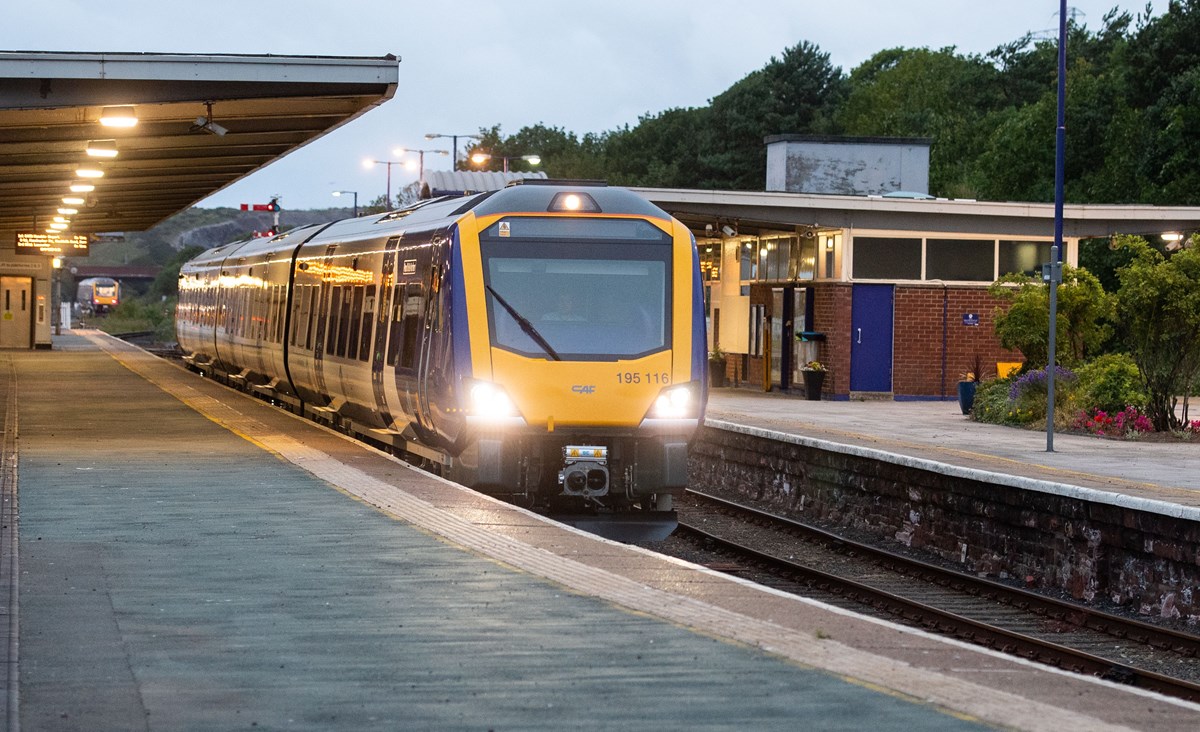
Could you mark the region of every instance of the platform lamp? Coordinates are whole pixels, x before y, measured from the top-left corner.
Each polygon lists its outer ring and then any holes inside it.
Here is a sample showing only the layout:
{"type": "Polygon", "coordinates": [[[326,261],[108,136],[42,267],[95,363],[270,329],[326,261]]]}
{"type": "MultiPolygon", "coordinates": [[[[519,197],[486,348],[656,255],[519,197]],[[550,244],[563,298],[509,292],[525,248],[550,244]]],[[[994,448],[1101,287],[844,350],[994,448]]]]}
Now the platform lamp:
{"type": "Polygon", "coordinates": [[[61,293],[61,271],[63,264],[63,257],[56,256],[51,259],[55,287],[52,308],[54,328],[55,335],[61,335],[62,316],[61,311],[62,296],[61,293]]]}
{"type": "Polygon", "coordinates": [[[500,158],[503,162],[503,173],[509,173],[509,160],[523,160],[534,166],[540,165],[541,160],[540,156],[535,154],[515,156],[497,156],[485,153],[476,153],[470,158],[473,163],[480,165],[491,159],[500,158]]]}
{"type": "Polygon", "coordinates": [[[398,156],[410,153],[416,153],[418,156],[418,189],[424,184],[424,157],[426,153],[445,155],[450,155],[449,151],[438,149],[424,149],[402,148],[398,148],[393,151],[394,155],[398,156]]]}
{"type": "Polygon", "coordinates": [[[477,134],[455,134],[429,133],[424,136],[426,140],[432,140],[442,138],[448,138],[452,139],[452,171],[457,171],[458,151],[458,145],[457,141],[460,137],[466,139],[482,140],[482,136],[477,134]]]}
{"type": "Polygon", "coordinates": [[[377,164],[382,164],[387,166],[387,178],[385,196],[385,206],[388,210],[392,209],[390,196],[391,190],[391,167],[394,165],[401,165],[404,161],[377,160],[368,158],[363,160],[363,164],[364,168],[370,168],[377,164]]]}
{"type": "Polygon", "coordinates": [[[357,191],[352,191],[338,190],[332,192],[332,196],[339,197],[342,195],[353,195],[353,216],[358,218],[358,195],[357,191]]]}

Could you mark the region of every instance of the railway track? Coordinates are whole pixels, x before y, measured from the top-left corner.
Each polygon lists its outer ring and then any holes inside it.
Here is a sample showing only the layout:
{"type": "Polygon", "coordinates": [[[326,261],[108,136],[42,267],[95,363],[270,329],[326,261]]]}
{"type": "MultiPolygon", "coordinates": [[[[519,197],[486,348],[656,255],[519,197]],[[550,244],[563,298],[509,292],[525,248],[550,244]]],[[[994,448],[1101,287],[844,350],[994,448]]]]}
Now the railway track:
{"type": "Polygon", "coordinates": [[[1117,616],[945,568],[838,537],[826,531],[707,494],[691,491],[678,507],[680,527],[671,538],[654,547],[729,572],[740,573],[755,581],[846,607],[870,608],[875,614],[1075,672],[1089,674],[1190,700],[1200,702],[1200,637],[1117,616]]]}

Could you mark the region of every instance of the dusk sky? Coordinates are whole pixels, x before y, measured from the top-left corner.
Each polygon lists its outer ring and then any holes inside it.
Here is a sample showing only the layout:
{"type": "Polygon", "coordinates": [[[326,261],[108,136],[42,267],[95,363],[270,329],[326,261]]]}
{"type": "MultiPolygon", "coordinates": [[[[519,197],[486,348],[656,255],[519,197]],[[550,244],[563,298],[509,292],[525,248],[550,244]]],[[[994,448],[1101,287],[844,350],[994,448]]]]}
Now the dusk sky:
{"type": "MultiPolygon", "coordinates": [[[[147,0],[47,0],[39,2],[5,1],[0,37],[1,50],[376,56],[392,53],[401,58],[397,96],[378,109],[205,200],[202,206],[232,206],[280,195],[285,208],[320,208],[349,204],[330,195],[336,189],[357,190],[362,204],[385,193],[385,166],[363,169],[363,158],[391,159],[393,148],[444,148],[450,140],[425,141],[426,132],[469,133],[498,124],[505,135],[538,122],[582,135],[636,124],[639,116],[677,107],[698,107],[787,48],[806,40],[816,45],[847,73],[880,49],[896,47],[956,47],[961,53],[983,53],[1032,31],[1057,35],[1057,0],[943,0],[804,2],[797,0],[745,0],[735,3],[700,0],[615,0],[580,4],[542,0],[423,2],[374,0],[265,2],[217,0],[184,5],[147,0]]],[[[1081,22],[1096,31],[1110,8],[1118,7],[1136,16],[1147,3],[1106,0],[1073,0],[1081,22]]],[[[393,189],[415,180],[417,173],[393,166],[393,189]]],[[[449,169],[449,158],[426,155],[426,169],[449,169]]],[[[1156,15],[1166,11],[1166,0],[1150,2],[1156,15]]]]}

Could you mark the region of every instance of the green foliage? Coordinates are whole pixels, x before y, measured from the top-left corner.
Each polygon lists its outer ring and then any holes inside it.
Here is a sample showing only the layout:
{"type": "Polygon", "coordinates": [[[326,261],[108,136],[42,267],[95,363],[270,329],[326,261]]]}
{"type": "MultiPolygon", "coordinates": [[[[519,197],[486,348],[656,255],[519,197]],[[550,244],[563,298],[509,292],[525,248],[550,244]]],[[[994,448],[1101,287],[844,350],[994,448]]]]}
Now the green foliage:
{"type": "Polygon", "coordinates": [[[1014,377],[1004,377],[981,383],[977,387],[971,415],[975,421],[995,424],[1010,425],[1022,425],[1032,421],[1031,415],[1021,414],[1015,410],[1009,401],[1009,391],[1014,377]]]}
{"type": "MultiPolygon", "coordinates": [[[[1104,291],[1096,277],[1084,269],[1063,265],[1063,280],[1057,287],[1056,349],[1056,363],[1074,367],[1099,350],[1113,332],[1111,322],[1114,316],[1114,298],[1104,291]]],[[[1008,309],[998,308],[995,317],[995,330],[1003,347],[1018,350],[1025,356],[1028,368],[1044,368],[1048,362],[1049,318],[1049,287],[1039,280],[1020,274],[1009,274],[997,280],[988,290],[993,296],[1010,303],[1008,309]]]]}
{"type": "Polygon", "coordinates": [[[105,317],[88,320],[88,324],[113,335],[125,335],[135,333],[151,333],[154,341],[158,343],[167,343],[174,342],[174,316],[176,301],[173,297],[163,301],[126,300],[105,317]]]}
{"type": "Polygon", "coordinates": [[[1144,409],[1147,402],[1147,396],[1142,384],[1142,377],[1134,360],[1127,353],[1104,354],[1080,367],[1076,372],[1079,379],[1076,392],[1076,401],[1079,407],[1088,411],[1101,410],[1112,413],[1119,412],[1129,406],[1144,409]]]}
{"type": "Polygon", "coordinates": [[[1183,419],[1176,414],[1177,396],[1190,394],[1200,375],[1200,237],[1193,236],[1191,245],[1165,258],[1140,237],[1124,236],[1113,239],[1116,246],[1129,248],[1135,255],[1132,261],[1118,272],[1121,284],[1117,294],[1120,328],[1130,354],[1143,375],[1147,396],[1146,413],[1158,431],[1178,431],[1183,425],[1183,419]]]}

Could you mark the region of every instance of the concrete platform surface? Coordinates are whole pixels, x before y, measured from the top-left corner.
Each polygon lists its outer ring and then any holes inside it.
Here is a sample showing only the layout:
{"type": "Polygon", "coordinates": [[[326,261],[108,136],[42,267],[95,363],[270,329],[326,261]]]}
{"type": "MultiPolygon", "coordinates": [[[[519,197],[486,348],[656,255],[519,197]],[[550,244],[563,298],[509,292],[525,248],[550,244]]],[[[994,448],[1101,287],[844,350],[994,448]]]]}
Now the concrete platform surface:
{"type": "Polygon", "coordinates": [[[1200,440],[1119,440],[1057,432],[1053,436],[1054,452],[1047,452],[1046,432],[974,422],[962,414],[957,402],[925,401],[810,401],[787,394],[739,389],[717,389],[710,391],[707,423],[720,426],[731,424],[794,435],[978,470],[1200,509],[1200,440]]]}
{"type": "Polygon", "coordinates": [[[1196,729],[1200,707],[1061,672],[777,593],[712,571],[584,534],[421,473],[403,463],[106,337],[85,332],[53,351],[0,353],[0,380],[5,408],[5,507],[20,509],[0,532],[0,586],[8,591],[5,713],[9,729],[731,729],[946,729],[1000,727],[1024,729],[1196,729]]]}

